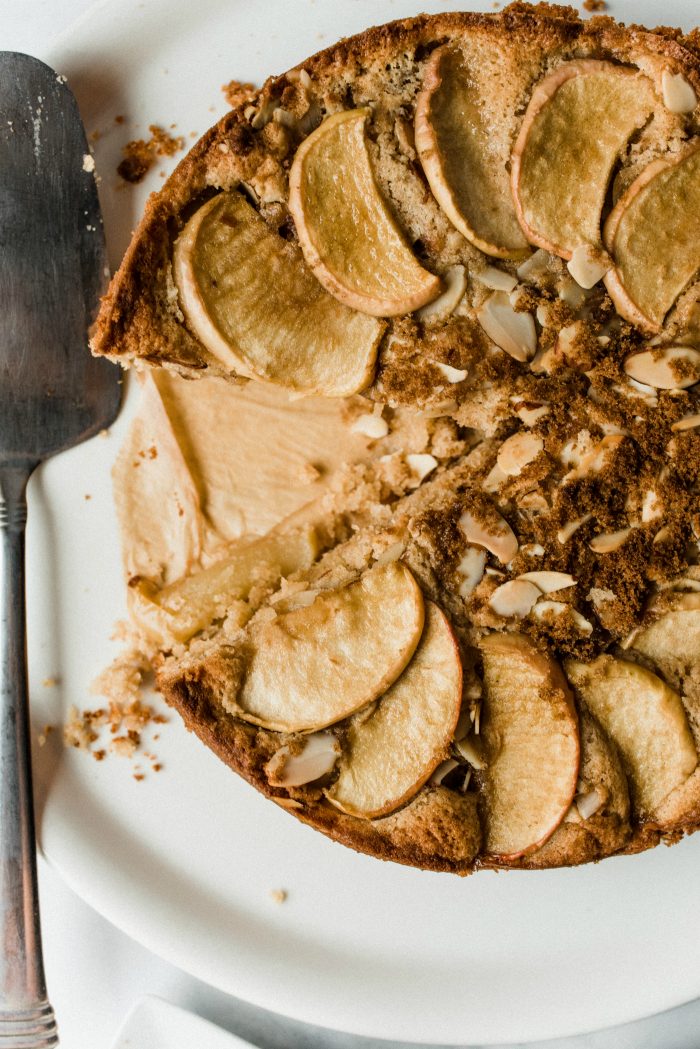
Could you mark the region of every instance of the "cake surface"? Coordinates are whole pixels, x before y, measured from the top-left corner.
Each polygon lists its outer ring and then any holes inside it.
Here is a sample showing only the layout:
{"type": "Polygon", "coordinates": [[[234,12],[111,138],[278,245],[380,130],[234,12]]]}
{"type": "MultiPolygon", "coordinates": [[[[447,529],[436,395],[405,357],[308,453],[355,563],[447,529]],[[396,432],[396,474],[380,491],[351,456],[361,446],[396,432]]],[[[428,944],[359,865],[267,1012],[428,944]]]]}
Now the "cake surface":
{"type": "Polygon", "coordinates": [[[700,317],[697,244],[700,64],[697,35],[619,26],[606,17],[582,23],[570,9],[515,4],[499,15],[445,14],[389,24],[339,43],[268,84],[205,135],[150,204],[97,320],[92,349],[124,364],[276,384],[294,393],[354,398],[351,416],[369,438],[367,462],[348,470],[343,488],[261,538],[255,547],[165,588],[135,579],[132,604],[164,653],[159,686],[190,727],[237,772],[299,818],[354,848],[415,866],[466,873],[480,866],[560,867],[673,840],[700,825],[698,666],[700,661],[699,440],[700,317]]]}

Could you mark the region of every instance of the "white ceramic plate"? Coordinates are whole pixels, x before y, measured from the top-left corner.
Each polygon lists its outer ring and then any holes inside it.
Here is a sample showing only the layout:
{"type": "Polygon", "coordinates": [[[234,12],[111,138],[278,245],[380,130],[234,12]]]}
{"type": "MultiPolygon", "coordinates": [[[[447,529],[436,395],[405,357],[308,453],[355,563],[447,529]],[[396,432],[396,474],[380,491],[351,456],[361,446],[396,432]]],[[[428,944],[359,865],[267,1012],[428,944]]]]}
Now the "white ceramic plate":
{"type": "Polygon", "coordinates": [[[252,1045],[193,1014],[155,996],[147,996],[140,1000],[125,1020],[112,1049],[255,1049],[252,1045]]]}
{"type": "MultiPolygon", "coordinates": [[[[164,770],[136,783],[129,761],[114,758],[99,764],[83,754],[49,745],[36,754],[42,849],[75,890],[109,919],[162,956],[210,983],[250,1001],[309,1022],[368,1035],[425,1042],[493,1043],[554,1037],[630,1020],[689,1000],[700,994],[700,912],[697,906],[700,835],[676,847],[578,870],[538,873],[484,874],[465,880],[383,864],[333,844],[264,800],[230,772],[171,717],[156,746],[164,770]],[[285,904],[272,902],[271,889],[289,892],[285,904]]],[[[342,35],[421,8],[444,10],[449,3],[420,0],[256,0],[149,0],[100,4],[45,57],[71,81],[89,129],[103,133],[95,148],[113,264],[118,262],[147,191],[161,184],[157,169],[138,191],[118,186],[115,170],[121,144],[153,123],[178,124],[178,133],[202,132],[225,108],[219,86],[233,77],[260,81],[342,35]]],[[[97,439],[49,464],[32,484],[29,559],[31,688],[36,724],[61,721],[70,703],[89,704],[89,683],[119,647],[108,639],[124,604],[108,471],[125,428],[128,408],[108,439],[97,439]]],[[[617,1],[613,13],[654,21],[656,3],[617,1]]],[[[688,21],[691,4],[667,2],[662,13],[666,23],[688,21]]]]}

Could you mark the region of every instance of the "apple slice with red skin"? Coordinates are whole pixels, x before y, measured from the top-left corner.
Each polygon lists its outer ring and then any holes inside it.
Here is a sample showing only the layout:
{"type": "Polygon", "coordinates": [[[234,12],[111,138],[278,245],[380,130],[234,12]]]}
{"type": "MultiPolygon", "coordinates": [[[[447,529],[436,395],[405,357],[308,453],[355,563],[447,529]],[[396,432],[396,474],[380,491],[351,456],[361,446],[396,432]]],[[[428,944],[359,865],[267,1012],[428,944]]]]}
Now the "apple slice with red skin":
{"type": "Polygon", "coordinates": [[[600,222],[608,186],[615,163],[635,130],[643,125],[656,104],[652,82],[635,68],[592,59],[581,59],[562,64],[537,84],[528,105],[511,157],[511,185],[518,219],[525,235],[530,242],[568,260],[579,245],[601,246],[600,222]]]}
{"type": "Polygon", "coordinates": [[[457,641],[445,616],[436,605],[427,602],[425,627],[419,646],[404,672],[380,699],[375,710],[366,719],[361,715],[349,727],[344,751],[340,760],[338,778],[326,792],[329,801],[348,814],[368,818],[376,818],[393,812],[416,794],[447,754],[460,712],[462,697],[462,667],[457,641]]]}
{"type": "Polygon", "coordinates": [[[481,723],[487,766],[484,774],[484,794],[486,818],[486,852],[490,858],[505,863],[531,853],[549,839],[561,823],[574,798],[579,768],[580,746],[578,720],[572,694],[559,665],[523,635],[513,633],[499,634],[486,635],[479,643],[482,654],[485,691],[481,723]]]}
{"type": "Polygon", "coordinates": [[[700,144],[696,143],[680,155],[651,162],[631,184],[612,210],[604,226],[604,243],[615,264],[603,280],[619,314],[649,334],[660,331],[666,315],[685,288],[700,270],[700,144]]]}

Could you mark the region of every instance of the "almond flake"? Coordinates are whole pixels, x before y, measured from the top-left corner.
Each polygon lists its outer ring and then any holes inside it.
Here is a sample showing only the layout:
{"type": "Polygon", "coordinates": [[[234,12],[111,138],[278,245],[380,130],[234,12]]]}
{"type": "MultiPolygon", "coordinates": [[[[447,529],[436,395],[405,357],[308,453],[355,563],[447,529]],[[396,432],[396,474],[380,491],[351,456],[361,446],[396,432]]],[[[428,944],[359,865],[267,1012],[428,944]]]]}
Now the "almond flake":
{"type": "Polygon", "coordinates": [[[666,390],[687,388],[697,383],[700,379],[700,351],[684,346],[670,346],[660,352],[645,351],[628,356],[624,363],[624,370],[631,378],[653,388],[666,390]],[[679,374],[675,364],[682,365],[683,374],[679,374]]]}
{"type": "Polygon", "coordinates": [[[519,266],[516,271],[518,276],[521,280],[534,281],[538,277],[544,275],[547,271],[549,267],[549,255],[545,250],[541,248],[537,250],[519,266]]]}
{"type": "Polygon", "coordinates": [[[518,552],[518,540],[508,523],[499,514],[497,521],[489,527],[478,521],[470,512],[466,510],[461,516],[458,523],[468,542],[484,547],[500,561],[505,564],[509,563],[518,552]]]}
{"type": "Polygon", "coordinates": [[[500,291],[508,293],[514,290],[517,285],[517,279],[511,275],[495,267],[487,266],[477,273],[472,274],[473,278],[491,290],[500,291]]]}
{"type": "Polygon", "coordinates": [[[589,544],[590,549],[596,553],[604,554],[616,551],[623,545],[632,531],[630,527],[610,533],[602,533],[595,537],[589,544]]]}
{"type": "Polygon", "coordinates": [[[440,785],[446,776],[456,768],[457,768],[459,763],[457,760],[450,758],[438,765],[430,778],[430,783],[433,785],[440,785]]]}
{"type": "Polygon", "coordinates": [[[604,799],[596,789],[579,795],[575,799],[576,807],[581,817],[584,821],[593,816],[601,808],[604,803],[604,799]]]}
{"type": "Polygon", "coordinates": [[[555,592],[576,585],[576,581],[570,574],[556,571],[532,571],[520,574],[517,578],[523,579],[533,583],[542,593],[547,594],[555,592]]]}
{"type": "Polygon", "coordinates": [[[537,346],[537,339],[534,319],[531,314],[526,312],[518,313],[514,310],[504,292],[496,291],[482,305],[477,312],[477,319],[486,333],[498,347],[515,359],[524,363],[534,356],[537,346]]]}
{"type": "Polygon", "coordinates": [[[486,557],[486,550],[473,546],[468,548],[457,567],[457,572],[464,577],[459,586],[460,597],[467,599],[484,576],[486,557]]]}
{"type": "Polygon", "coordinates": [[[593,517],[593,513],[588,513],[568,523],[557,532],[557,540],[560,544],[564,545],[580,527],[593,517]]]}
{"type": "Polygon", "coordinates": [[[516,476],[541,453],[544,447],[544,441],[539,437],[529,432],[521,432],[510,437],[501,445],[497,457],[497,464],[504,473],[509,476],[516,476]]]}
{"type": "Polygon", "coordinates": [[[580,613],[569,605],[570,613],[574,623],[583,634],[590,635],[593,631],[593,625],[580,613]]]}
{"type": "Polygon", "coordinates": [[[700,414],[694,414],[685,416],[673,423],[671,427],[672,431],[680,432],[700,426],[700,414]]]}
{"type": "Polygon", "coordinates": [[[508,618],[512,617],[521,618],[527,615],[538,600],[542,593],[539,588],[532,583],[522,579],[514,579],[503,584],[494,590],[489,599],[489,604],[493,611],[502,616],[508,618]]]}
{"type": "Polygon", "coordinates": [[[609,435],[602,438],[592,450],[582,456],[578,464],[562,478],[564,483],[583,478],[600,472],[605,466],[610,454],[616,450],[625,439],[623,435],[609,435]]]}
{"type": "Polygon", "coordinates": [[[575,248],[570,259],[567,264],[567,268],[572,277],[581,288],[588,290],[594,287],[603,277],[611,267],[611,261],[603,256],[601,252],[588,244],[581,244],[575,248]]]}
{"type": "Polygon", "coordinates": [[[543,404],[535,407],[527,405],[516,409],[516,414],[524,424],[529,427],[533,426],[538,420],[551,412],[548,404],[543,404]]]}
{"type": "Polygon", "coordinates": [[[461,265],[455,265],[448,270],[444,276],[445,290],[434,300],[416,311],[416,317],[423,322],[435,319],[442,319],[452,314],[465,294],[467,284],[465,267],[461,265]]]}
{"type": "Polygon", "coordinates": [[[337,738],[330,732],[319,732],[310,735],[305,739],[302,750],[296,754],[291,754],[289,745],[281,747],[271,758],[267,769],[270,780],[274,785],[287,787],[300,786],[317,780],[331,771],[339,755],[340,747],[337,738]]]}
{"type": "Polygon", "coordinates": [[[697,96],[695,90],[682,74],[673,74],[667,70],[662,73],[662,93],[665,106],[670,112],[678,114],[691,112],[697,106],[697,96]]]}
{"type": "Polygon", "coordinates": [[[586,299],[586,293],[571,277],[567,277],[559,283],[558,290],[558,297],[575,311],[579,310],[585,305],[586,299]]]}
{"type": "Polygon", "coordinates": [[[642,503],[641,517],[642,523],[648,523],[663,516],[663,505],[656,492],[652,489],[646,492],[642,503]]]}
{"type": "Polygon", "coordinates": [[[507,476],[501,468],[497,461],[484,480],[482,484],[483,489],[490,493],[497,492],[503,483],[507,480],[507,476]]]}
{"type": "Polygon", "coordinates": [[[350,428],[351,432],[361,434],[373,440],[376,440],[386,436],[389,431],[388,423],[381,416],[373,415],[360,415],[352,424],[350,428]]]}
{"type": "Polygon", "coordinates": [[[521,546],[521,552],[524,556],[539,557],[545,555],[545,549],[540,543],[531,543],[521,546]]]}
{"type": "Polygon", "coordinates": [[[458,369],[446,364],[439,362],[434,362],[435,366],[443,375],[448,383],[455,384],[464,381],[467,377],[468,372],[467,369],[458,369]]]}
{"type": "Polygon", "coordinates": [[[479,737],[469,736],[455,743],[455,748],[468,763],[474,768],[478,770],[483,770],[487,767],[487,763],[485,759],[482,746],[479,737]]]}
{"type": "Polygon", "coordinates": [[[655,545],[667,542],[672,536],[672,529],[667,525],[661,528],[654,536],[652,542],[655,545]]]}
{"type": "Polygon", "coordinates": [[[432,454],[426,453],[410,453],[406,455],[406,461],[413,475],[421,481],[433,471],[438,465],[438,461],[432,454]]]}

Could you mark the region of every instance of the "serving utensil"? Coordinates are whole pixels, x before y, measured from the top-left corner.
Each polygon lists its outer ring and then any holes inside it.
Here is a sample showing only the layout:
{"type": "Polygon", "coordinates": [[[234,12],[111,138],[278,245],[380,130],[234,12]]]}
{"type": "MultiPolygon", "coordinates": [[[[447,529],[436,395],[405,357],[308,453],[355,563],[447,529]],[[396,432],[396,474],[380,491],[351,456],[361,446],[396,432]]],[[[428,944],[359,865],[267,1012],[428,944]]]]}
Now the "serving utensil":
{"type": "Polygon", "coordinates": [[[34,57],[0,51],[0,718],[0,1046],[15,1049],[47,1049],[58,1044],[54,1014],[47,996],[41,949],[31,780],[26,660],[25,587],[24,565],[27,481],[36,467],[47,458],[82,441],[109,425],[118,411],[120,392],[117,368],[90,357],[86,336],[108,274],[101,217],[91,157],[76,103],[63,78],[34,57]]]}

